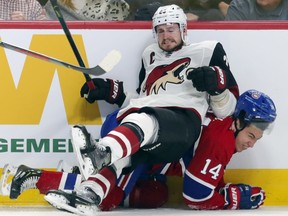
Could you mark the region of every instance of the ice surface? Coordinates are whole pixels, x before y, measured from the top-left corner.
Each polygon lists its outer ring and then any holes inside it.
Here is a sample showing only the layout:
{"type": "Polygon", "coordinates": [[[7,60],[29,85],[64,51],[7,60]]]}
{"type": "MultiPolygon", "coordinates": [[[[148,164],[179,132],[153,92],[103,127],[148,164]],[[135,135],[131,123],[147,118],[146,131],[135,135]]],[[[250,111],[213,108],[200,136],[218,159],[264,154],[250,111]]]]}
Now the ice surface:
{"type": "MultiPolygon", "coordinates": [[[[288,216],[288,207],[276,207],[264,206],[259,209],[255,210],[230,210],[208,211],[194,211],[186,209],[165,208],[151,209],[117,209],[110,212],[99,212],[94,216],[127,216],[131,215],[144,216],[187,216],[200,215],[204,216],[219,215],[223,216],[227,215],[232,216],[236,215],[237,216],[252,216],[250,215],[257,216],[268,216],[283,215],[288,216]]],[[[71,216],[74,215],[66,212],[59,211],[51,207],[0,207],[0,212],[1,216],[62,216],[71,216]]]]}

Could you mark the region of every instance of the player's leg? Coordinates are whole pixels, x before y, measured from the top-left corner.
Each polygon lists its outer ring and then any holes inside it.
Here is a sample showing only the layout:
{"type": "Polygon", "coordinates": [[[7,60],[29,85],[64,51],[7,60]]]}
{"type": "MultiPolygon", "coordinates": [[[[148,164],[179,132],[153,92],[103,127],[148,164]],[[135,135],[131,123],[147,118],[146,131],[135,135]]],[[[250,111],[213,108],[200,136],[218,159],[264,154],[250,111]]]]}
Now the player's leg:
{"type": "Polygon", "coordinates": [[[38,169],[33,169],[28,167],[24,165],[20,165],[19,167],[8,164],[6,164],[3,169],[1,179],[1,194],[5,196],[9,196],[11,200],[12,199],[17,199],[20,194],[25,191],[29,189],[34,189],[36,188],[36,184],[39,179],[41,175],[42,171],[38,169]]]}
{"type": "MultiPolygon", "coordinates": [[[[101,170],[95,175],[91,177],[86,181],[85,181],[77,188],[73,194],[62,191],[49,191],[44,198],[53,206],[61,210],[66,210],[70,212],[75,213],[89,214],[98,208],[104,211],[110,210],[117,207],[124,199],[124,197],[128,196],[132,190],[137,180],[141,174],[147,170],[146,166],[141,166],[137,167],[134,171],[126,175],[119,175],[118,171],[118,178],[116,182],[117,171],[116,173],[115,168],[121,171],[123,167],[127,165],[127,160],[125,157],[124,159],[117,161],[113,167],[106,167],[101,170]]],[[[131,196],[135,197],[134,195],[131,196]]]]}
{"type": "Polygon", "coordinates": [[[201,121],[198,115],[194,111],[175,108],[171,109],[155,108],[147,107],[140,110],[154,116],[158,123],[159,127],[159,133],[155,142],[142,146],[136,153],[131,156],[131,167],[125,167],[125,171],[130,171],[134,169],[138,165],[143,163],[152,165],[162,163],[169,163],[174,161],[178,161],[186,152],[192,151],[195,143],[199,137],[201,130],[201,121]]]}
{"type": "Polygon", "coordinates": [[[139,110],[138,113],[131,113],[122,120],[121,124],[110,132],[96,144],[84,126],[74,126],[72,129],[72,136],[74,151],[76,152],[82,174],[86,179],[91,175],[95,174],[105,166],[109,165],[122,158],[132,155],[132,160],[137,164],[145,161],[149,155],[149,163],[154,163],[169,162],[177,160],[190,148],[192,148],[195,142],[198,138],[201,130],[201,121],[197,113],[191,110],[176,108],[167,109],[163,108],[158,108],[146,107],[139,110]],[[151,161],[151,155],[155,158],[151,161]]]}
{"type": "MultiPolygon", "coordinates": [[[[87,179],[89,174],[93,173],[94,170],[92,162],[90,158],[88,157],[84,157],[84,155],[91,155],[91,153],[89,149],[93,151],[94,146],[96,143],[92,136],[90,134],[84,126],[79,125],[75,125],[71,130],[72,139],[72,143],[75,144],[74,149],[75,152],[77,156],[80,166],[80,171],[83,175],[84,173],[84,178],[87,179]],[[84,149],[86,145],[86,152],[84,149]]],[[[109,132],[119,125],[119,123],[116,118],[119,111],[120,110],[116,110],[106,116],[106,118],[101,128],[100,134],[102,138],[103,137],[106,136],[109,132]]],[[[106,154],[100,152],[99,157],[96,158],[99,159],[100,155],[104,156],[106,154]]],[[[109,158],[108,161],[109,163],[109,158]]],[[[95,165],[95,160],[94,163],[95,165]]]]}
{"type": "Polygon", "coordinates": [[[95,178],[91,178],[87,181],[81,184],[80,188],[77,188],[74,193],[69,193],[62,191],[49,191],[44,198],[53,206],[60,210],[64,210],[73,213],[83,215],[95,215],[97,211],[108,211],[113,209],[122,204],[124,199],[126,198],[125,204],[129,207],[146,208],[154,208],[162,206],[168,200],[168,189],[165,183],[165,176],[161,175],[151,175],[151,173],[147,171],[147,166],[143,165],[144,166],[139,166],[132,172],[128,174],[119,176],[117,186],[109,191],[102,201],[103,194],[103,190],[105,194],[105,187],[111,185],[106,182],[109,178],[109,172],[108,168],[102,169],[99,173],[95,175],[95,178]],[[100,178],[99,179],[101,173],[101,182],[99,182],[100,178]],[[96,184],[93,183],[94,180],[96,184]]]}
{"type": "Polygon", "coordinates": [[[145,113],[131,113],[122,120],[121,124],[108,133],[108,134],[96,143],[84,126],[75,125],[72,129],[72,139],[73,147],[78,159],[80,169],[83,176],[87,179],[91,175],[95,174],[104,167],[112,164],[122,158],[128,157],[138,151],[140,147],[155,140],[157,136],[158,128],[157,120],[152,116],[145,113]]]}
{"type": "Polygon", "coordinates": [[[168,188],[166,184],[166,177],[147,168],[150,168],[145,164],[141,164],[134,169],[131,173],[121,175],[117,180],[117,186],[112,190],[108,194],[98,207],[102,211],[108,211],[113,209],[120,205],[125,207],[138,208],[156,208],[161,206],[168,201],[168,188]]]}
{"type": "Polygon", "coordinates": [[[70,192],[59,190],[50,190],[44,197],[45,200],[54,207],[58,209],[59,210],[67,211],[78,215],[86,215],[88,216],[97,215],[98,207],[96,204],[91,204],[91,200],[94,203],[98,203],[98,198],[94,193],[90,193],[90,191],[86,191],[85,199],[82,199],[82,197],[78,196],[75,191],[70,192]],[[89,200],[86,199],[89,198],[89,200]]]}
{"type": "Polygon", "coordinates": [[[50,171],[32,168],[24,165],[20,165],[19,167],[7,164],[3,168],[1,179],[0,191],[1,190],[1,195],[8,196],[12,199],[17,199],[19,195],[25,191],[31,189],[38,189],[41,194],[46,194],[48,190],[55,189],[72,190],[80,184],[82,180],[82,178],[80,174],[62,172],[50,171]]]}
{"type": "Polygon", "coordinates": [[[56,208],[60,210],[65,210],[72,213],[84,215],[91,215],[97,211],[99,205],[106,196],[115,188],[116,182],[116,173],[113,167],[105,167],[99,171],[96,175],[94,175],[87,180],[82,182],[72,193],[67,191],[59,190],[51,190],[43,197],[47,202],[56,208]]]}

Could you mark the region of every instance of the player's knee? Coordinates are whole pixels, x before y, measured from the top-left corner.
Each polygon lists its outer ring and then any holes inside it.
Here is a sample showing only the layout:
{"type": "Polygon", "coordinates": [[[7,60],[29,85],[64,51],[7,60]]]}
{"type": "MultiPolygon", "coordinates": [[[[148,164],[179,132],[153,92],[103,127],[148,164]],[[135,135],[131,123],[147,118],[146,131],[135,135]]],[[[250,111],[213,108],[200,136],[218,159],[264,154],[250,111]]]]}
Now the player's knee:
{"type": "Polygon", "coordinates": [[[145,145],[145,144],[154,142],[157,136],[158,128],[159,128],[158,123],[155,117],[145,113],[132,113],[128,115],[122,120],[121,125],[124,125],[128,123],[131,123],[138,126],[139,128],[143,133],[143,140],[141,144],[141,146],[145,145]]]}

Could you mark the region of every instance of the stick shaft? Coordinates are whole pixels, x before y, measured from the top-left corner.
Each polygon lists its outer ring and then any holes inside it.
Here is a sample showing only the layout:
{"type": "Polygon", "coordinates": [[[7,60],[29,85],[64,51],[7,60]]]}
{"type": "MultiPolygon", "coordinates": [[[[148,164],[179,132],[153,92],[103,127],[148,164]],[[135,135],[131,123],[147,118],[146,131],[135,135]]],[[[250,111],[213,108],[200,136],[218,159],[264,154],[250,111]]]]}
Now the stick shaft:
{"type": "MultiPolygon", "coordinates": [[[[77,60],[79,65],[82,67],[85,67],[85,64],[75,43],[71,34],[66,23],[60,10],[57,3],[57,0],[50,0],[51,3],[53,7],[53,9],[59,21],[66,36],[77,60]]],[[[87,74],[84,73],[85,79],[88,81],[92,80],[91,79],[91,77],[87,74]]]]}
{"type": "MultiPolygon", "coordinates": [[[[78,71],[79,71],[88,75],[94,75],[98,76],[108,72],[108,71],[104,69],[100,66],[98,65],[92,68],[88,68],[80,67],[70,64],[52,57],[29,50],[6,43],[2,41],[0,41],[0,46],[4,47],[4,48],[8,49],[27,55],[49,62],[62,66],[78,71]]],[[[109,59],[109,56],[106,58],[109,59]]],[[[111,58],[113,57],[111,54],[111,58]]],[[[113,67],[114,65],[110,66],[113,67]]]]}

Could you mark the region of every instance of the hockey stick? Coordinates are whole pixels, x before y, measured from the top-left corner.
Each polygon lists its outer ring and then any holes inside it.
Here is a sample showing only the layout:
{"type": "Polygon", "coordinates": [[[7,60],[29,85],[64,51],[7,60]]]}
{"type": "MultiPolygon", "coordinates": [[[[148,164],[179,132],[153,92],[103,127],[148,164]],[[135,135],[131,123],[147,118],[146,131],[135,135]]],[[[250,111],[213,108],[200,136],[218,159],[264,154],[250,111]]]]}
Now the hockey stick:
{"type": "Polygon", "coordinates": [[[104,58],[97,66],[91,68],[87,68],[70,64],[52,57],[29,50],[6,43],[2,41],[0,41],[0,46],[4,47],[4,48],[8,49],[27,55],[43,60],[49,62],[81,72],[89,75],[93,75],[98,76],[110,71],[114,68],[115,65],[117,65],[121,58],[121,54],[119,51],[115,50],[110,51],[104,58]]]}
{"type": "MultiPolygon", "coordinates": [[[[60,9],[59,8],[57,2],[57,0],[50,0],[50,2],[52,6],[56,16],[57,17],[68,40],[71,47],[78,62],[81,67],[85,67],[85,64],[74,41],[70,32],[65,21],[60,9]]],[[[90,90],[95,89],[95,85],[94,84],[91,80],[91,77],[87,74],[84,73],[85,78],[88,83],[89,88],[90,90]]]]}

